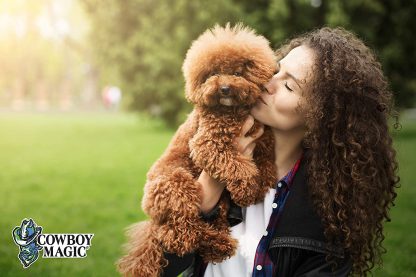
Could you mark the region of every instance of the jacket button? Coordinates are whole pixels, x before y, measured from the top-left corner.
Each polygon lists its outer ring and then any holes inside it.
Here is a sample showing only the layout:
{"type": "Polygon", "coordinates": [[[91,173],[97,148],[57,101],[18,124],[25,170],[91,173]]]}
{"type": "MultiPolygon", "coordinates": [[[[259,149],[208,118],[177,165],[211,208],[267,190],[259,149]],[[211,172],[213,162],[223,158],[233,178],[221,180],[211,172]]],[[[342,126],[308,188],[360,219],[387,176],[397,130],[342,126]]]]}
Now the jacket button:
{"type": "Polygon", "coordinates": [[[277,203],[273,203],[272,206],[272,208],[276,208],[277,207],[277,203]]]}
{"type": "Polygon", "coordinates": [[[282,186],[282,182],[278,182],[278,187],[281,188],[282,186]]]}
{"type": "Polygon", "coordinates": [[[264,236],[267,236],[268,235],[268,231],[267,230],[264,232],[264,236]]]}
{"type": "Polygon", "coordinates": [[[256,268],[258,270],[262,270],[262,266],[261,265],[257,265],[256,268]]]}

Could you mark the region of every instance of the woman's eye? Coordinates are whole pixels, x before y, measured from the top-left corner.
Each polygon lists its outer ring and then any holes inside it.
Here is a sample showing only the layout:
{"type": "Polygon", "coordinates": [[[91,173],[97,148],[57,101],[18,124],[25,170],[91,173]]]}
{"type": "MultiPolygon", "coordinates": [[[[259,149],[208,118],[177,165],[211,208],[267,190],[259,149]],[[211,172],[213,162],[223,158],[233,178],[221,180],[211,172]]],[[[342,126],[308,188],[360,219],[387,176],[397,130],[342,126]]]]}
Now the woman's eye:
{"type": "Polygon", "coordinates": [[[287,82],[285,82],[285,86],[289,91],[293,91],[287,84],[287,82]]]}

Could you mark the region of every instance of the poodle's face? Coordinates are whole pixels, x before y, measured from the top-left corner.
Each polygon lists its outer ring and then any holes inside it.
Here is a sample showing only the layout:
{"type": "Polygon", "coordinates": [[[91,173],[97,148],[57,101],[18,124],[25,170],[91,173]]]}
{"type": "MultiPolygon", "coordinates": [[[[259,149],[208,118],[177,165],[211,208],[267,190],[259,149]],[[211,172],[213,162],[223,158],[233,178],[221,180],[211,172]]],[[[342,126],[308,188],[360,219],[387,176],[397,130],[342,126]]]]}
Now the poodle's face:
{"type": "Polygon", "coordinates": [[[221,53],[221,57],[217,57],[218,61],[212,63],[204,70],[199,74],[199,78],[195,83],[195,87],[191,94],[195,104],[203,106],[215,106],[219,105],[228,106],[234,106],[251,105],[255,103],[264,89],[264,84],[272,77],[273,72],[270,73],[255,66],[257,62],[244,57],[234,57],[231,53],[228,57],[226,53],[221,53]]]}
{"type": "Polygon", "coordinates": [[[268,44],[267,40],[260,36],[256,35],[251,31],[239,26],[233,29],[217,27],[214,31],[204,33],[201,37],[196,40],[188,52],[183,67],[186,83],[186,96],[189,101],[197,105],[205,107],[226,106],[226,107],[245,106],[250,106],[254,104],[264,90],[264,85],[273,75],[276,70],[276,63],[275,56],[268,44]]]}

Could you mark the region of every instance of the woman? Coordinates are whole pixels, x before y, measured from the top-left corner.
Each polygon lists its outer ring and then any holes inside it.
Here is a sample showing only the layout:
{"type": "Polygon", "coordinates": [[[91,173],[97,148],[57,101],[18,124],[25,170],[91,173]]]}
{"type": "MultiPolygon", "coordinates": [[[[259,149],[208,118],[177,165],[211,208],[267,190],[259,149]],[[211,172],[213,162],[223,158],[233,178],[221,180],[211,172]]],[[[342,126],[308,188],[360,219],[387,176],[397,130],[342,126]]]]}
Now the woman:
{"type": "MultiPolygon", "coordinates": [[[[219,264],[205,264],[197,254],[191,253],[182,258],[165,252],[169,264],[164,270],[164,276],[175,276],[186,269],[183,276],[344,276],[351,274],[364,275],[382,261],[380,257],[385,251],[381,244],[384,238],[383,223],[389,220],[388,211],[396,196],[395,190],[400,179],[397,175],[398,166],[388,128],[388,117],[393,113],[393,98],[379,64],[371,50],[352,34],[341,28],[332,29],[325,27],[292,40],[278,50],[279,70],[266,86],[268,91],[251,111],[252,116],[261,123],[272,128],[275,140],[276,165],[278,170],[276,189],[270,189],[263,202],[243,209],[230,202],[229,218],[233,236],[239,239],[240,245],[235,256],[219,264]]],[[[201,210],[202,216],[209,221],[216,215],[216,205],[225,187],[203,171],[199,178],[204,194],[201,210]]],[[[255,120],[249,116],[236,143],[238,148],[245,156],[252,157],[256,139],[262,135],[262,129],[253,137],[244,137],[255,120]]]]}

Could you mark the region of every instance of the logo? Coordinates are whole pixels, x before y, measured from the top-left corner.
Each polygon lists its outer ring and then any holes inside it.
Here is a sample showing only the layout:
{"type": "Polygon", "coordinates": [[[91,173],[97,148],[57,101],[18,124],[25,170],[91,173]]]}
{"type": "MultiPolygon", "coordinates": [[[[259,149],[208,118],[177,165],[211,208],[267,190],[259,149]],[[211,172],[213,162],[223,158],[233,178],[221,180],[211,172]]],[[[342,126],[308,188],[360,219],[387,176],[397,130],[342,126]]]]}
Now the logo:
{"type": "Polygon", "coordinates": [[[12,234],[14,240],[19,249],[18,257],[24,268],[28,268],[32,264],[38,259],[40,251],[43,251],[42,258],[83,258],[87,257],[87,250],[90,248],[92,239],[95,234],[42,234],[42,227],[37,225],[33,219],[24,219],[19,227],[18,225],[13,229],[12,234]]]}
{"type": "Polygon", "coordinates": [[[38,259],[38,253],[42,248],[37,243],[37,239],[39,235],[40,235],[42,231],[42,227],[36,225],[36,223],[31,219],[24,219],[22,222],[20,227],[16,226],[13,230],[12,234],[15,242],[19,247],[19,252],[18,257],[22,264],[24,268],[28,267],[38,259]]]}

